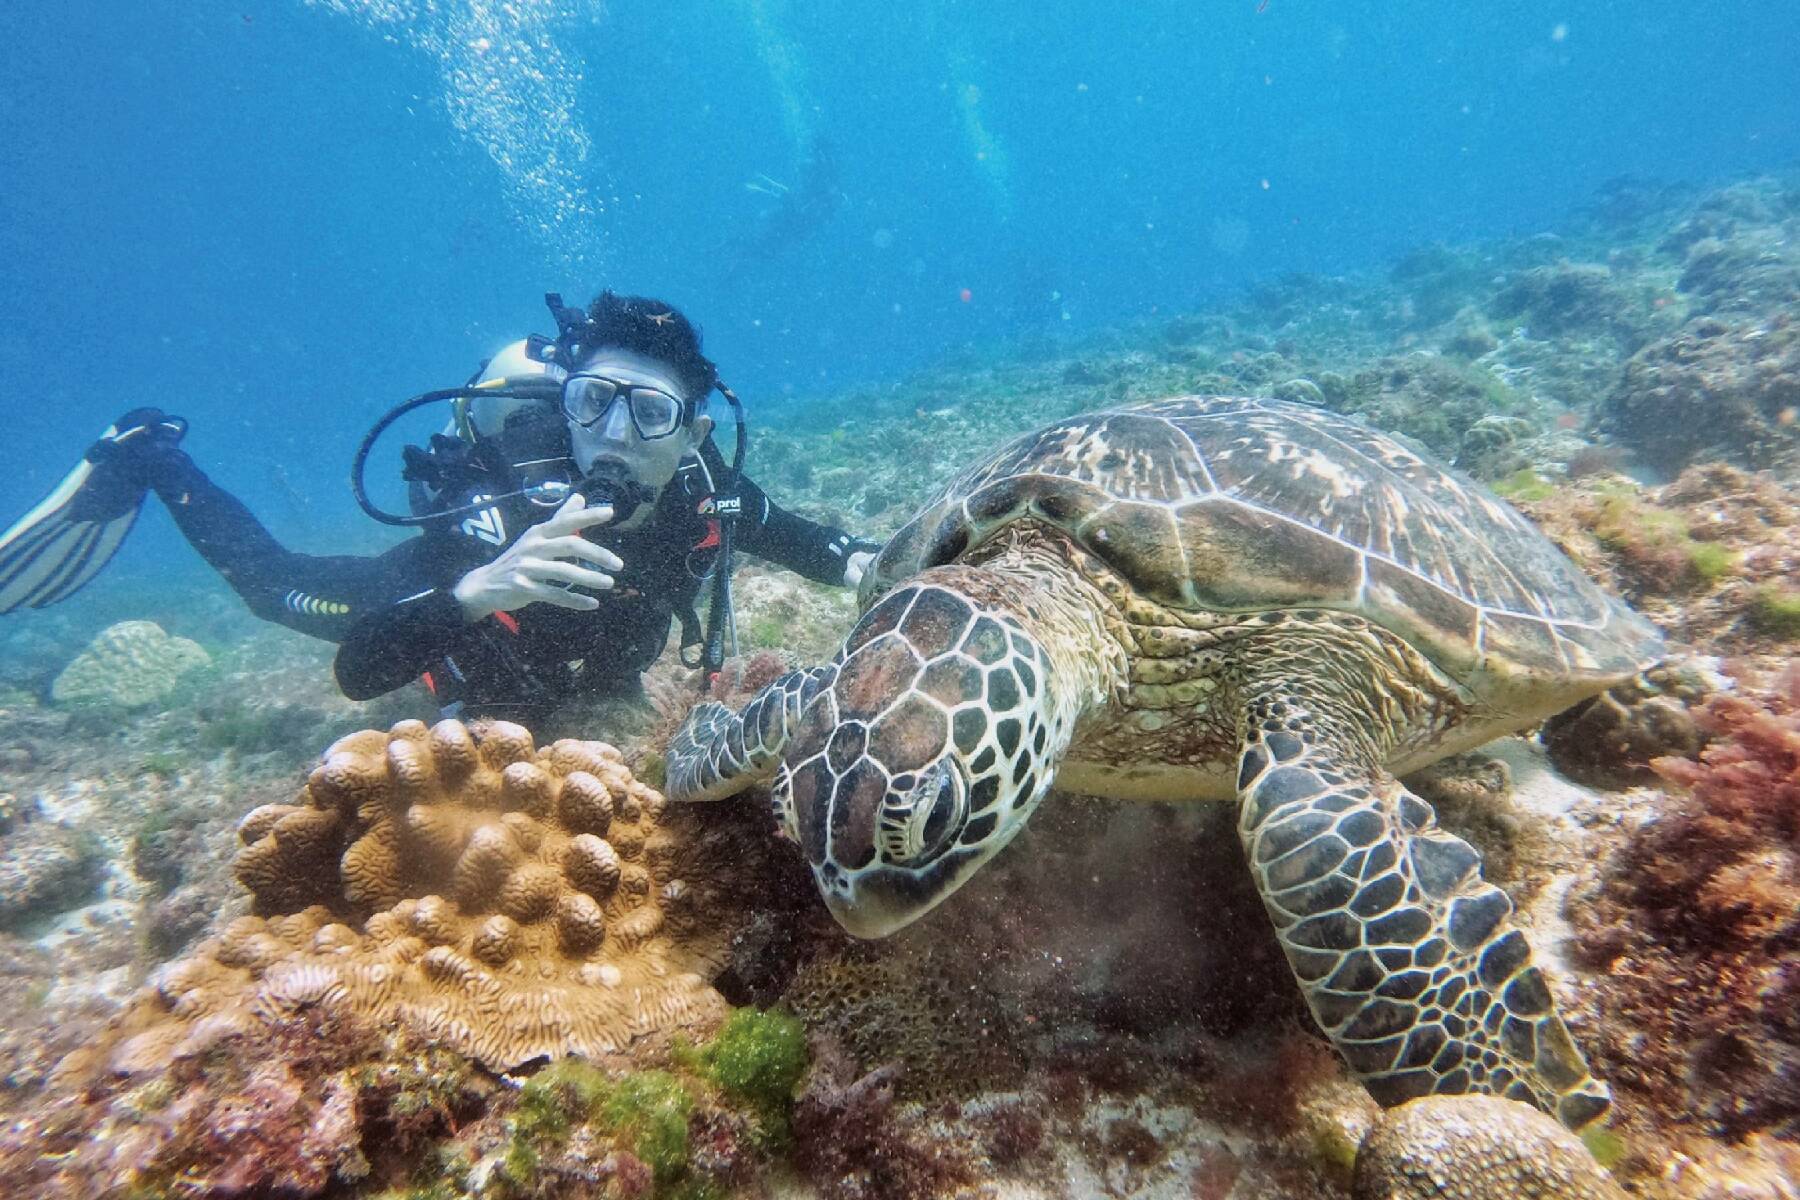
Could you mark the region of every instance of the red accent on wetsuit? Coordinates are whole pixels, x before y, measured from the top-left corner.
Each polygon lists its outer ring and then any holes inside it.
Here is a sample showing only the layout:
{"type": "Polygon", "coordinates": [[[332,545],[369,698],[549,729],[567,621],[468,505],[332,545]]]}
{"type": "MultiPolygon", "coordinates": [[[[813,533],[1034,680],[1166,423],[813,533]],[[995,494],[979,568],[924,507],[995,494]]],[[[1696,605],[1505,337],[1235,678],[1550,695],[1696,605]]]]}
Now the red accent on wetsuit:
{"type": "Polygon", "coordinates": [[[514,635],[519,635],[519,625],[517,619],[507,612],[503,611],[497,611],[492,614],[497,622],[510,633],[514,635]]]}
{"type": "Polygon", "coordinates": [[[707,532],[704,538],[693,545],[692,550],[699,550],[717,547],[721,544],[721,530],[719,520],[710,517],[706,522],[707,532]]]}
{"type": "Polygon", "coordinates": [[[421,676],[421,680],[431,694],[435,697],[438,692],[438,688],[435,679],[430,671],[424,671],[421,676]]]}

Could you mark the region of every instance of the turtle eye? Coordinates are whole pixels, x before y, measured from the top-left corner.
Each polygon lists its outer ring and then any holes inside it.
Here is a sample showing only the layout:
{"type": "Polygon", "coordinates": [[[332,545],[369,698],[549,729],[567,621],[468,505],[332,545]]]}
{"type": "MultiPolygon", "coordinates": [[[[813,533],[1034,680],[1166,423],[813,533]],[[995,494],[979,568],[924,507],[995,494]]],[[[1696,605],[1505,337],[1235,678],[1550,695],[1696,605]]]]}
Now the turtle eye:
{"type": "Polygon", "coordinates": [[[915,785],[903,793],[890,793],[882,814],[880,835],[882,846],[889,860],[898,863],[909,863],[935,856],[950,842],[961,827],[967,812],[967,791],[960,773],[951,762],[942,762],[935,769],[923,773],[915,785]]]}

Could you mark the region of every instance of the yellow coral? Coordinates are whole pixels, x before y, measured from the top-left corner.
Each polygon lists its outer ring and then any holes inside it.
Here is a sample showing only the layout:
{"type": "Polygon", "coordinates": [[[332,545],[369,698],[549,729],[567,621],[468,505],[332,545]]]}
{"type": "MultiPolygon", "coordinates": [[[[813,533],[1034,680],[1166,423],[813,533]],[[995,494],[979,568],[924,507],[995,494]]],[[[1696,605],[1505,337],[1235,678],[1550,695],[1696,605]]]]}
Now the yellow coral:
{"type": "Polygon", "coordinates": [[[565,740],[541,749],[516,725],[406,722],[385,735],[363,731],[329,748],[295,804],[263,806],[243,819],[236,877],[253,894],[254,914],[235,921],[191,958],[170,966],[124,1018],[106,1064],[123,1071],[150,1068],[254,1021],[276,1020],[309,1006],[328,1006],[373,1022],[398,1021],[495,1069],[511,1069],[537,1057],[620,1053],[646,1037],[707,1028],[725,1015],[725,1003],[708,982],[724,962],[748,854],[756,853],[730,825],[666,811],[663,796],[634,779],[611,745],[565,740]]]}

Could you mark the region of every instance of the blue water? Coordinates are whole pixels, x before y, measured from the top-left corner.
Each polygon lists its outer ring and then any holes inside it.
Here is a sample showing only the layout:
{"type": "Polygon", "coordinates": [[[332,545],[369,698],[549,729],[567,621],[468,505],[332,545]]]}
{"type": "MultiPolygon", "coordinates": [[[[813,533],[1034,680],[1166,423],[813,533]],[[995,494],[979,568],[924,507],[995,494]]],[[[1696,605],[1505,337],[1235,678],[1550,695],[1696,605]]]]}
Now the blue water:
{"type": "MultiPolygon", "coordinates": [[[[190,452],[299,549],[378,549],[394,537],[357,514],[344,483],[348,459],[370,419],[405,394],[459,382],[500,343],[548,325],[539,297],[550,288],[584,301],[601,286],[666,296],[697,318],[725,375],[762,414],[851,383],[889,380],[967,346],[1170,312],[1278,273],[1367,267],[1419,243],[1529,232],[1556,224],[1613,176],[1708,181],[1784,164],[1800,156],[1800,7],[1634,0],[1468,5],[1258,0],[825,4],[775,0],[519,3],[532,37],[518,65],[486,0],[442,0],[439,16],[384,24],[354,1],[250,0],[231,6],[76,2],[13,7],[0,86],[0,358],[13,416],[0,462],[0,524],[35,501],[112,417],[151,402],[191,418],[190,452]],[[800,202],[815,147],[835,163],[800,202]]],[[[202,570],[158,511],[95,590],[156,570],[202,570]]],[[[386,0],[386,16],[429,6],[386,0]]]]}

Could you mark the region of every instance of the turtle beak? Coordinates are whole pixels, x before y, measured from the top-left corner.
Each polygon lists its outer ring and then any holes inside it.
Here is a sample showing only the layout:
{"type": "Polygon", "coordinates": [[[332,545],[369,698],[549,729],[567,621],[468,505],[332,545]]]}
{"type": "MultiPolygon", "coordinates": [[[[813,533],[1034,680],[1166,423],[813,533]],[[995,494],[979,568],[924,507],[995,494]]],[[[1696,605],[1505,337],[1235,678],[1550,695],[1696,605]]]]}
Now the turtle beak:
{"type": "Polygon", "coordinates": [[[910,912],[898,910],[887,904],[872,902],[873,897],[859,896],[849,900],[826,893],[826,904],[835,919],[852,936],[864,939],[877,939],[889,936],[909,924],[923,913],[923,909],[910,912]]]}
{"type": "Polygon", "coordinates": [[[814,866],[814,876],[829,911],[845,930],[855,937],[873,939],[889,936],[928,913],[970,878],[989,855],[960,847],[918,870],[881,865],[846,875],[830,863],[814,866]]]}

